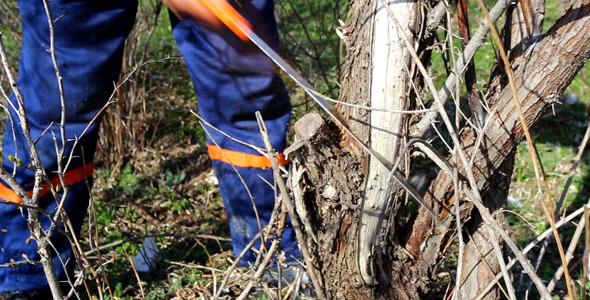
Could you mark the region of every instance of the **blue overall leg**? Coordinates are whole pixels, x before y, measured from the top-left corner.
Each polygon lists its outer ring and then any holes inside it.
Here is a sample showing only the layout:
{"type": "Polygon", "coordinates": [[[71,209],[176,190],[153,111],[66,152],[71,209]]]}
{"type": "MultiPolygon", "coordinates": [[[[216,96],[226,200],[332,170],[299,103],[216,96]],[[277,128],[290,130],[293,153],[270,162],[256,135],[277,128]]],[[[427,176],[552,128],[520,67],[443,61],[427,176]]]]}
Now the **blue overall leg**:
{"type": "MultiPolygon", "coordinates": [[[[274,182],[272,171],[269,167],[269,161],[251,148],[234,141],[217,131],[221,131],[244,142],[264,148],[255,114],[260,110],[268,128],[272,145],[279,152],[284,151],[286,130],[290,117],[291,108],[288,95],[284,84],[278,75],[272,61],[252,44],[243,42],[230,31],[215,32],[191,21],[179,21],[173,18],[173,31],[181,54],[186,57],[185,62],[193,81],[197,97],[199,113],[213,128],[205,126],[214,170],[219,180],[219,186],[229,220],[234,254],[237,256],[259,232],[259,225],[254,208],[254,202],[262,228],[268,223],[275,203],[275,192],[269,184],[274,182]]],[[[272,0],[241,1],[236,7],[249,20],[257,34],[274,47],[278,47],[278,36],[274,14],[274,4],[272,0]]],[[[289,225],[283,234],[281,248],[287,255],[289,260],[300,256],[293,228],[289,225]]],[[[255,261],[255,252],[249,251],[245,257],[239,262],[239,266],[247,266],[255,261]]]]}
{"type": "MultiPolygon", "coordinates": [[[[70,191],[65,201],[65,210],[78,234],[88,207],[89,192],[86,177],[90,181],[99,125],[97,120],[83,136],[83,131],[110,97],[120,72],[124,41],[134,23],[137,6],[137,0],[51,0],[50,5],[55,25],[55,35],[56,53],[64,84],[66,107],[66,156],[73,152],[74,157],[66,174],[66,180],[71,182],[70,191]],[[79,138],[79,145],[73,150],[73,138],[79,138]]],[[[23,95],[33,140],[37,140],[36,147],[48,176],[54,178],[59,160],[51,132],[56,134],[60,148],[62,139],[59,128],[61,113],[60,97],[52,60],[48,50],[50,46],[47,17],[41,1],[19,0],[19,5],[22,18],[23,44],[18,72],[18,85],[23,95]]],[[[0,264],[30,260],[38,260],[36,241],[28,241],[30,234],[26,224],[27,214],[5,201],[0,201],[0,264]]],[[[28,166],[31,160],[16,112],[9,108],[12,121],[8,123],[3,142],[3,168],[10,173],[16,172],[16,179],[28,190],[32,189],[34,172],[24,167],[18,167],[7,156],[12,155],[21,160],[24,166],[28,166]]],[[[21,264],[15,267],[0,268],[0,292],[49,289],[41,265],[21,264]]],[[[66,273],[74,267],[70,243],[62,234],[54,233],[50,239],[60,255],[55,255],[53,261],[60,280],[66,280],[66,273]]],[[[45,211],[54,212],[56,208],[56,200],[45,190],[45,195],[40,200],[40,205],[45,211]]],[[[3,181],[0,185],[0,199],[14,201],[14,194],[3,181]]],[[[47,229],[50,225],[48,217],[42,217],[42,226],[47,229]]],[[[17,106],[13,94],[10,101],[17,106]]]]}

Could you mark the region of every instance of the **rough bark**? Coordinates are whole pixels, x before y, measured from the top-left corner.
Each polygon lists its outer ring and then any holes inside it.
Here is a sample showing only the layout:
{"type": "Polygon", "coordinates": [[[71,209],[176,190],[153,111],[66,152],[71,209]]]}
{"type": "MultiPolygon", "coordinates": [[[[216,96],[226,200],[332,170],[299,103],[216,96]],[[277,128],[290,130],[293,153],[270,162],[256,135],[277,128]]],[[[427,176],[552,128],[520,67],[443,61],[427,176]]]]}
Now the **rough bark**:
{"type": "MultiPolygon", "coordinates": [[[[319,122],[316,114],[313,122],[304,118],[295,127],[303,146],[294,151],[293,172],[301,175],[293,185],[300,193],[298,212],[303,215],[307,246],[316,254],[314,265],[321,275],[322,288],[329,299],[422,299],[431,292],[437,270],[456,235],[455,217],[448,212],[453,209],[455,201],[459,201],[462,220],[474,241],[481,241],[488,238],[481,229],[476,210],[461,194],[455,200],[453,179],[442,171],[429,185],[425,200],[439,213],[435,218],[421,207],[404,227],[393,231],[386,231],[379,247],[390,250],[381,271],[389,271],[388,276],[377,278],[377,285],[367,284],[363,281],[357,259],[359,246],[357,242],[358,236],[361,200],[365,195],[368,158],[333,124],[319,122]]],[[[534,48],[512,57],[512,66],[516,75],[517,92],[529,127],[541,117],[544,110],[556,101],[590,55],[590,7],[579,0],[545,35],[540,35],[534,48]]],[[[510,172],[501,172],[504,163],[510,167],[514,149],[524,137],[511,92],[503,80],[492,81],[487,101],[494,113],[488,116],[488,126],[480,141],[474,130],[466,128],[460,132],[460,147],[472,158],[477,187],[483,194],[491,187],[502,187],[510,177],[510,172]]],[[[373,65],[370,47],[365,46],[371,39],[370,13],[366,2],[354,1],[353,5],[354,15],[347,33],[348,63],[344,69],[343,86],[341,100],[365,106],[370,84],[370,76],[373,65]]],[[[350,119],[353,130],[365,141],[370,141],[370,132],[366,125],[370,112],[356,108],[345,108],[344,115],[350,119]]],[[[465,258],[468,266],[473,266],[474,249],[467,249],[465,258]]],[[[492,210],[500,205],[504,198],[500,198],[500,202],[487,202],[492,210]]],[[[465,178],[464,163],[457,168],[461,178],[465,178]]],[[[388,216],[398,222],[403,218],[397,214],[388,216]]],[[[472,288],[480,289],[476,281],[472,288]]],[[[504,185],[502,197],[508,187],[504,185]]],[[[464,278],[472,274],[466,273],[464,278]]]]}
{"type": "Polygon", "coordinates": [[[360,210],[364,181],[361,162],[350,149],[339,128],[331,123],[326,123],[316,112],[305,116],[295,124],[296,140],[301,141],[303,146],[296,150],[292,163],[292,172],[295,178],[291,183],[298,214],[305,228],[307,246],[311,253],[315,253],[314,264],[323,286],[321,288],[329,299],[375,299],[373,288],[363,284],[357,261],[357,239],[360,210]]]}

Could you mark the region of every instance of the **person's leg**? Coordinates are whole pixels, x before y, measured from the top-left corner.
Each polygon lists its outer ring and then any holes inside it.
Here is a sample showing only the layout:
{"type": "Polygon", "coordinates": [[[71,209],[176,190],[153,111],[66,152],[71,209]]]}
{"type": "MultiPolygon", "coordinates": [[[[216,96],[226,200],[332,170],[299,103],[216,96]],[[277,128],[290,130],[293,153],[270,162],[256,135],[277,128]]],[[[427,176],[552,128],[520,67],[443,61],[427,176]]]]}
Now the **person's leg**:
{"type": "MultiPolygon", "coordinates": [[[[253,45],[242,41],[230,31],[214,32],[192,21],[179,21],[172,17],[174,34],[181,54],[186,57],[185,62],[192,78],[197,96],[199,114],[212,126],[241,141],[264,148],[258,125],[255,116],[255,111],[260,111],[268,127],[272,145],[278,152],[285,149],[285,135],[290,117],[291,108],[289,98],[284,84],[278,75],[272,61],[253,45]]],[[[263,228],[268,223],[275,203],[275,190],[267,183],[274,183],[270,161],[251,148],[230,139],[209,126],[205,126],[213,167],[219,180],[219,186],[229,220],[234,254],[238,255],[259,231],[257,213],[263,228]]],[[[272,0],[240,1],[238,10],[250,21],[255,31],[273,46],[278,47],[278,37],[274,15],[274,5],[272,0]]],[[[292,227],[288,226],[283,235],[281,244],[282,250],[286,252],[288,259],[298,258],[300,254],[292,227]]],[[[251,251],[239,262],[240,266],[247,266],[255,260],[255,253],[251,251]]]]}
{"type": "MultiPolygon", "coordinates": [[[[113,83],[117,81],[121,67],[124,40],[133,26],[137,7],[137,0],[55,0],[49,1],[54,22],[56,53],[64,85],[66,125],[66,157],[58,158],[52,132],[57,136],[57,144],[61,148],[62,139],[59,126],[62,110],[56,76],[49,51],[50,44],[48,24],[43,2],[22,0],[19,3],[23,32],[23,45],[18,72],[18,86],[24,99],[32,136],[48,177],[55,177],[58,163],[64,163],[72,152],[73,158],[66,173],[66,182],[71,185],[64,207],[76,231],[79,231],[87,210],[89,195],[87,179],[91,180],[93,158],[95,151],[100,119],[90,125],[84,136],[82,133],[106,102],[113,91],[113,83]],[[79,139],[78,146],[72,150],[75,138],[79,139]]],[[[15,206],[7,203],[20,200],[5,182],[0,183],[0,264],[15,263],[16,266],[0,268],[0,293],[49,289],[41,266],[26,263],[18,264],[25,260],[38,261],[37,243],[29,240],[30,233],[26,223],[27,214],[15,206]]],[[[3,168],[9,173],[15,172],[17,181],[27,190],[33,189],[34,172],[28,168],[31,159],[16,112],[9,107],[11,120],[8,124],[3,141],[3,168]],[[17,166],[18,159],[24,167],[17,166]]],[[[65,280],[67,272],[73,269],[74,265],[69,241],[62,234],[54,233],[51,240],[59,255],[52,258],[60,280],[65,280]]],[[[48,212],[55,212],[57,200],[44,188],[40,203],[41,208],[48,212]]],[[[42,217],[43,228],[49,228],[50,224],[48,217],[42,217]]],[[[10,101],[17,107],[13,94],[10,101]]]]}

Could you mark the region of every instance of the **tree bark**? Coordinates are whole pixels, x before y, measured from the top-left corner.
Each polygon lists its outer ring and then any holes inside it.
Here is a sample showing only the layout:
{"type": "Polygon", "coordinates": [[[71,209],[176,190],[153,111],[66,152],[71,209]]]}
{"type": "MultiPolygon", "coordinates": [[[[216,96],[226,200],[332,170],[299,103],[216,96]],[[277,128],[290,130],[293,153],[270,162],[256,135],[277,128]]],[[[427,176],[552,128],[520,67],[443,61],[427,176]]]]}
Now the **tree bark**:
{"type": "Polygon", "coordinates": [[[296,139],[305,145],[296,150],[291,165],[291,186],[294,196],[296,209],[306,234],[306,245],[311,253],[315,253],[313,269],[315,268],[322,286],[317,288],[321,288],[328,299],[375,299],[373,288],[363,283],[357,261],[357,247],[358,223],[364,184],[362,169],[363,160],[358,157],[355,149],[351,148],[337,126],[330,122],[326,122],[315,112],[301,118],[295,125],[296,139]]]}

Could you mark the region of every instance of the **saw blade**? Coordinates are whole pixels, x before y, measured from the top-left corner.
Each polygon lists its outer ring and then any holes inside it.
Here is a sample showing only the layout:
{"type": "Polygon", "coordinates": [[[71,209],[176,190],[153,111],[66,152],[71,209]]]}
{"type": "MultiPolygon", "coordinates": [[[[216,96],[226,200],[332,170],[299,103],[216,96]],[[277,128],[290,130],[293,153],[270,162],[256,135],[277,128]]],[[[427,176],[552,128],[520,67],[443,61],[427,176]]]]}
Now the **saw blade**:
{"type": "Polygon", "coordinates": [[[392,174],[389,174],[400,184],[413,199],[435,216],[434,210],[427,206],[419,192],[407,181],[402,173],[398,170],[393,170],[393,164],[378,152],[362,141],[355,135],[347,124],[347,122],[335,108],[327,101],[326,97],[317,92],[311,84],[306,80],[270,46],[253,31],[249,22],[236,11],[230,4],[223,0],[200,0],[218,19],[243,40],[249,40],[259,48],[264,53],[306,92],[336,123],[366,151],[392,174]]]}

